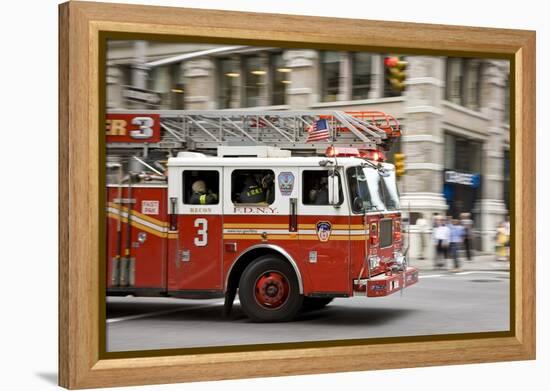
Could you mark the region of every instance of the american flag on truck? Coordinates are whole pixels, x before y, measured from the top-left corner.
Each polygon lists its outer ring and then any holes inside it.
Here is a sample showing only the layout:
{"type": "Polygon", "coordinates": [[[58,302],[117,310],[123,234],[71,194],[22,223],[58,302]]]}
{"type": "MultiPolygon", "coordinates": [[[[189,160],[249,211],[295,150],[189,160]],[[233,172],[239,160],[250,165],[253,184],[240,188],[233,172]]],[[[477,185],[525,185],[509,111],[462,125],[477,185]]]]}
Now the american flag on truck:
{"type": "Polygon", "coordinates": [[[315,141],[328,140],[330,137],[330,128],[327,119],[321,119],[316,121],[312,124],[308,130],[308,136],[306,142],[311,142],[315,141]]]}

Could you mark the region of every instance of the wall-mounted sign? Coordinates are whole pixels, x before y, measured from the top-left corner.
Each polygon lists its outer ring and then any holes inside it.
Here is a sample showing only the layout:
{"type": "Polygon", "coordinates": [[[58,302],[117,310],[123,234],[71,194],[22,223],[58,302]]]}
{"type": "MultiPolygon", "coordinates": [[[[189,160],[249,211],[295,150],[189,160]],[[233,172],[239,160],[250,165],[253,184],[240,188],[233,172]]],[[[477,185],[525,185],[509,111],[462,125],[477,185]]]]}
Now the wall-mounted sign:
{"type": "Polygon", "coordinates": [[[161,94],[157,92],[143,89],[131,86],[123,86],[122,94],[125,99],[129,101],[151,105],[159,105],[162,100],[161,94]]]}
{"type": "Polygon", "coordinates": [[[458,184],[475,188],[479,187],[480,183],[480,174],[476,173],[467,173],[448,170],[444,172],[444,182],[447,184],[458,184]]]}
{"type": "Polygon", "coordinates": [[[148,142],[146,143],[158,142],[161,140],[160,129],[160,116],[156,114],[107,114],[106,121],[106,143],[139,143],[148,142]]]}

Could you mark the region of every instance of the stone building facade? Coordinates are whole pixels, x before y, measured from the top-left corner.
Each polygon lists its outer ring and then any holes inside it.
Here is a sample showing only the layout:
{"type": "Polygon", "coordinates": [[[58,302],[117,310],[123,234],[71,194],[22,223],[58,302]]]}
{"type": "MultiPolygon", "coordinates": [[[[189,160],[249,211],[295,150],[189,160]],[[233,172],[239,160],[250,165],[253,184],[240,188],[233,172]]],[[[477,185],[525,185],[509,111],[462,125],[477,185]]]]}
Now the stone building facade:
{"type": "Polygon", "coordinates": [[[497,225],[504,220],[509,208],[509,158],[510,142],[508,90],[509,66],[508,61],[409,55],[400,57],[408,63],[405,91],[394,91],[388,83],[384,62],[385,54],[372,53],[334,52],[300,49],[283,49],[191,44],[175,44],[131,41],[109,42],[107,57],[107,108],[185,109],[189,110],[246,108],[267,110],[332,109],[351,111],[380,110],[394,115],[402,125],[404,134],[397,148],[406,156],[406,174],[399,182],[403,210],[411,212],[411,257],[419,256],[418,240],[419,230],[415,223],[421,215],[430,222],[435,214],[456,216],[461,212],[471,212],[475,223],[476,248],[484,252],[494,252],[494,238],[497,225]],[[125,101],[123,91],[125,84],[160,93],[162,99],[160,105],[150,106],[125,101]]]}

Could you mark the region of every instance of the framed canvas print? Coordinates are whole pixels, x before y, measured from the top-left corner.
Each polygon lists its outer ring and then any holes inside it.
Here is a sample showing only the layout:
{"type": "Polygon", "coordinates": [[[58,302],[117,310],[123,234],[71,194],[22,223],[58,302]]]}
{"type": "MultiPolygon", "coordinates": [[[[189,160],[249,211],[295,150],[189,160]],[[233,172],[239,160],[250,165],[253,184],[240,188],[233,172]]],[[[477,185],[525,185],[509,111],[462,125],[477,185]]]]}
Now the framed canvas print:
{"type": "Polygon", "coordinates": [[[131,385],[530,359],[535,358],[535,33],[527,31],[79,2],[60,5],[60,385],[70,388],[131,385]]]}

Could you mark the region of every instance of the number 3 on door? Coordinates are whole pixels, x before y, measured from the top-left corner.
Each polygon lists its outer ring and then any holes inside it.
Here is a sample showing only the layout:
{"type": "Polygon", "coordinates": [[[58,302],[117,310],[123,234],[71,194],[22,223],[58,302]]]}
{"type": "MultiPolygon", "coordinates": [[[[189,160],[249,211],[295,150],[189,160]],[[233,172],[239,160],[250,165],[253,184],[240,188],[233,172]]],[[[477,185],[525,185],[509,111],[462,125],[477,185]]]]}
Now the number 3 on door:
{"type": "Polygon", "coordinates": [[[208,238],[208,223],[207,219],[203,218],[197,218],[194,223],[194,227],[199,228],[196,233],[200,236],[194,238],[194,244],[199,247],[202,247],[207,246],[208,238]]]}

